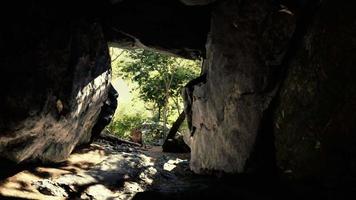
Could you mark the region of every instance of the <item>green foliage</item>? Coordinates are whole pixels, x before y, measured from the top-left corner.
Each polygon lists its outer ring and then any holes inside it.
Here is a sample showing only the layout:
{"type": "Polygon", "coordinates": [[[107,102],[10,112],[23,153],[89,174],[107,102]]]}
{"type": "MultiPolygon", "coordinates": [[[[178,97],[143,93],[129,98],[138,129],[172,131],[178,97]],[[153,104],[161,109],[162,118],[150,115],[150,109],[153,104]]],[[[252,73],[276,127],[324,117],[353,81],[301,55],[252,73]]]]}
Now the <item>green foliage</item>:
{"type": "Polygon", "coordinates": [[[161,124],[154,122],[147,122],[143,123],[141,128],[143,135],[143,139],[145,142],[146,143],[153,144],[158,142],[158,140],[162,138],[163,135],[164,137],[164,126],[161,124]]]}
{"type": "MultiPolygon", "coordinates": [[[[158,112],[169,103],[169,98],[175,98],[177,105],[181,104],[180,95],[181,88],[190,80],[198,76],[200,70],[199,65],[199,61],[192,61],[157,53],[146,50],[136,50],[128,53],[132,60],[127,65],[123,65],[121,69],[122,74],[126,79],[130,79],[138,84],[138,87],[141,99],[147,102],[152,102],[158,108],[158,112]]],[[[180,106],[174,105],[178,107],[180,106]]]]}
{"type": "Polygon", "coordinates": [[[118,136],[122,138],[129,139],[130,135],[132,129],[141,127],[145,120],[144,117],[138,114],[134,115],[128,115],[126,114],[122,116],[121,115],[120,120],[115,120],[106,127],[109,132],[118,136]]]}
{"type": "Polygon", "coordinates": [[[131,51],[113,48],[111,48],[113,83],[117,80],[120,82],[117,87],[119,95],[118,109],[115,115],[114,120],[107,128],[110,132],[114,133],[123,138],[128,138],[132,129],[140,127],[145,130],[144,137],[144,141],[152,141],[163,136],[165,124],[174,122],[177,117],[182,110],[183,106],[183,102],[180,95],[182,87],[189,81],[199,75],[200,71],[200,61],[187,60],[180,58],[140,49],[131,51]],[[149,122],[156,125],[149,128],[140,126],[149,122]],[[130,89],[130,95],[126,95],[124,90],[128,90],[122,86],[127,85],[130,89]],[[163,118],[163,126],[160,120],[163,118]]]}

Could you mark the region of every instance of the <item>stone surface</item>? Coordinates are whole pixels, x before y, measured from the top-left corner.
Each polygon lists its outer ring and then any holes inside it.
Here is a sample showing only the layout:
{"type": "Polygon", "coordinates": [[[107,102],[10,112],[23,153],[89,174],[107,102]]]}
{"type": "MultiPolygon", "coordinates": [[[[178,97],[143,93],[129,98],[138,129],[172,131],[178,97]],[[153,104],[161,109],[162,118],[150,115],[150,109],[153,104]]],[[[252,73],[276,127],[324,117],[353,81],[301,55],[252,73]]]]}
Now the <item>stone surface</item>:
{"type": "Polygon", "coordinates": [[[193,137],[190,141],[191,153],[191,169],[198,173],[202,173],[206,170],[221,170],[227,172],[244,172],[247,167],[246,161],[253,159],[251,155],[255,149],[257,136],[261,126],[264,113],[267,109],[276,90],[276,85],[273,80],[281,66],[282,60],[294,31],[295,25],[294,16],[288,13],[281,12],[268,1],[250,1],[240,4],[236,1],[223,1],[213,10],[210,35],[207,46],[207,58],[204,63],[203,70],[207,75],[207,83],[195,86],[193,94],[194,100],[192,107],[193,117],[192,116],[193,125],[196,129],[193,137]]]}
{"type": "MultiPolygon", "coordinates": [[[[220,177],[196,175],[189,170],[189,154],[172,154],[162,153],[159,148],[151,148],[145,149],[132,147],[135,151],[128,151],[123,145],[115,145],[102,141],[94,141],[94,143],[74,152],[65,163],[55,164],[48,166],[39,165],[18,171],[0,182],[0,199],[112,199],[125,200],[134,199],[177,200],[216,199],[289,199],[293,200],[306,199],[348,199],[354,196],[354,190],[346,190],[345,184],[338,188],[322,187],[315,184],[306,184],[295,182],[291,184],[284,182],[277,183],[273,181],[264,179],[259,176],[239,175],[228,175],[220,177]]],[[[0,172],[7,171],[3,167],[0,172]]]]}
{"type": "Polygon", "coordinates": [[[311,1],[307,2],[297,1],[280,1],[291,7],[277,6],[271,1],[260,1],[240,3],[237,1],[218,2],[213,10],[211,28],[207,48],[207,57],[202,68],[207,75],[207,83],[194,86],[193,125],[196,129],[193,137],[189,139],[192,155],[190,166],[196,173],[203,173],[207,171],[244,172],[272,169],[277,169],[289,178],[304,179],[327,180],[334,184],[339,181],[349,183],[355,180],[356,174],[355,146],[356,142],[355,129],[355,68],[355,15],[352,9],[355,5],[352,1],[342,5],[331,1],[311,1]]]}
{"type": "MultiPolygon", "coordinates": [[[[124,145],[114,145],[110,142],[104,140],[100,140],[73,154],[69,158],[67,162],[57,166],[47,167],[40,167],[25,173],[16,174],[16,179],[24,182],[23,184],[26,190],[31,192],[31,198],[35,197],[43,199],[49,198],[84,199],[131,199],[138,193],[147,190],[154,190],[163,192],[184,191],[189,189],[190,181],[184,175],[190,176],[193,175],[188,169],[189,167],[187,158],[189,154],[164,154],[160,151],[149,149],[143,149],[131,146],[131,151],[124,145]],[[25,176],[32,173],[37,174],[42,174],[39,172],[47,172],[48,176],[36,178],[37,180],[32,180],[31,184],[26,184],[25,176]],[[41,193],[34,196],[37,192],[41,193]],[[177,188],[177,184],[181,186],[177,188]]],[[[0,185],[0,194],[9,194],[8,184],[0,185]]],[[[197,183],[192,183],[195,187],[200,186],[206,186],[202,181],[197,183]]],[[[11,194],[15,197],[22,197],[20,192],[11,194]]],[[[15,182],[13,179],[6,182],[15,182]]]]}
{"type": "MultiPolygon", "coordinates": [[[[34,5],[18,8],[19,17],[10,22],[5,22],[0,37],[1,66],[0,71],[0,150],[1,156],[17,162],[36,159],[58,162],[65,160],[77,144],[89,142],[91,129],[95,123],[103,103],[106,99],[110,75],[110,59],[107,45],[100,25],[94,19],[87,19],[74,15],[69,8],[65,15],[61,11],[61,7],[50,6],[45,9],[34,5]]],[[[38,5],[48,6],[44,3],[38,5]]]]}
{"type": "Polygon", "coordinates": [[[302,40],[296,55],[292,60],[278,100],[278,104],[274,120],[275,142],[276,146],[278,167],[285,172],[289,172],[287,175],[293,178],[316,178],[345,180],[349,181],[356,177],[356,159],[355,155],[356,149],[356,118],[355,113],[356,83],[355,79],[356,75],[355,65],[356,45],[356,15],[352,8],[356,6],[355,2],[348,2],[342,5],[332,1],[323,1],[320,8],[315,13],[313,20],[309,20],[310,26],[302,40]]]}
{"type": "Polygon", "coordinates": [[[153,1],[141,0],[131,0],[117,3],[108,7],[106,14],[102,21],[106,36],[113,46],[124,48],[131,48],[135,47],[152,48],[159,51],[189,58],[197,58],[201,56],[205,56],[205,50],[206,36],[209,29],[210,15],[210,11],[209,7],[199,6],[200,7],[187,6],[177,0],[157,0],[153,1]]]}
{"type": "Polygon", "coordinates": [[[210,10],[205,7],[189,7],[178,1],[145,1],[141,0],[129,1],[92,1],[88,2],[83,0],[51,3],[42,0],[36,1],[30,0],[20,6],[15,2],[7,4],[4,9],[16,14],[15,19],[1,12],[0,21],[3,25],[0,35],[0,94],[0,152],[3,157],[18,162],[26,160],[37,160],[58,162],[66,159],[76,145],[89,142],[91,135],[91,129],[96,136],[111,117],[104,114],[105,110],[110,112],[114,109],[102,104],[107,98],[110,75],[107,42],[112,42],[120,46],[127,46],[125,42],[128,38],[130,48],[133,43],[178,55],[192,58],[204,55],[204,46],[209,25],[210,10]]]}
{"type": "Polygon", "coordinates": [[[214,2],[217,0],[179,0],[182,2],[187,5],[193,6],[202,5],[206,5],[214,2]]]}
{"type": "Polygon", "coordinates": [[[178,132],[174,138],[170,138],[166,140],[162,146],[163,150],[163,152],[182,153],[188,153],[190,152],[190,148],[185,142],[183,134],[178,132]]]}
{"type": "Polygon", "coordinates": [[[111,121],[115,113],[117,106],[117,102],[118,94],[114,87],[110,84],[108,91],[108,96],[106,100],[101,108],[98,118],[98,119],[92,129],[91,134],[91,141],[92,141],[99,136],[104,129],[111,121]]]}
{"type": "Polygon", "coordinates": [[[62,197],[67,197],[68,195],[65,190],[56,183],[50,180],[46,179],[45,180],[41,180],[33,183],[33,184],[40,193],[51,196],[62,197]]]}

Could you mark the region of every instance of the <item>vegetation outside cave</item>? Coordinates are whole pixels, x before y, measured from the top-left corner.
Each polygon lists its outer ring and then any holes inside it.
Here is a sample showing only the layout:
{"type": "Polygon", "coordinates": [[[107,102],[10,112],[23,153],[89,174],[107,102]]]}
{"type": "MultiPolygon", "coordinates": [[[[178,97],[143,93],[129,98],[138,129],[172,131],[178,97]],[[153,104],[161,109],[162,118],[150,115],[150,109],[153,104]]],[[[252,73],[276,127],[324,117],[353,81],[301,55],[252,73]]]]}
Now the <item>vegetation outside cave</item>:
{"type": "MultiPolygon", "coordinates": [[[[110,51],[112,62],[112,84],[119,93],[118,102],[118,107],[111,123],[106,127],[106,131],[119,137],[125,139],[129,139],[135,131],[142,132],[143,143],[154,145],[161,145],[168,132],[171,125],[175,122],[179,115],[183,110],[183,100],[181,96],[181,89],[191,80],[199,76],[201,68],[201,60],[189,60],[180,58],[147,50],[140,49],[128,50],[110,47],[110,51]]],[[[179,129],[180,134],[188,132],[188,127],[185,121],[179,129]]]]}

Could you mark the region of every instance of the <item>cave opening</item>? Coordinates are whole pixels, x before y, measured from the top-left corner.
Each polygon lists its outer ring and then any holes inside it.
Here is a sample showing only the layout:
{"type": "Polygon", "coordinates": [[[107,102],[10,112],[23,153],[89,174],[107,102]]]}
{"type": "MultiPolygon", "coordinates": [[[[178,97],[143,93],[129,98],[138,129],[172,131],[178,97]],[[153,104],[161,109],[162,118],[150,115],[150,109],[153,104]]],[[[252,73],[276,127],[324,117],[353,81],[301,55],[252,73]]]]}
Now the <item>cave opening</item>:
{"type": "MultiPolygon", "coordinates": [[[[59,1],[29,0],[1,5],[6,12],[1,12],[0,52],[0,197],[7,199],[165,199],[235,198],[240,199],[346,199],[356,194],[356,104],[356,59],[355,1],[340,2],[329,0],[169,0],[129,0],[59,1]],[[143,47],[190,59],[203,58],[200,76],[185,84],[185,106],[161,97],[159,106],[149,103],[134,104],[135,112],[117,123],[113,122],[106,129],[123,134],[126,139],[100,134],[112,118],[117,102],[117,95],[110,80],[116,66],[111,70],[112,61],[122,50],[109,49],[108,42],[110,47],[134,48],[143,47]],[[132,124],[146,125],[140,114],[145,114],[146,106],[153,111],[145,116],[151,121],[159,121],[163,124],[172,124],[171,130],[178,130],[180,117],[186,115],[189,140],[185,140],[190,148],[190,154],[168,152],[182,144],[172,139],[170,144],[154,141],[168,151],[163,153],[160,148],[145,148],[135,142],[126,140],[136,127],[132,124]],[[131,121],[127,131],[115,131],[123,121],[131,121]],[[174,110],[166,107],[164,115],[162,105],[173,105],[174,110]],[[174,117],[165,117],[173,111],[174,117]]],[[[130,68],[143,68],[142,63],[135,63],[124,71],[131,82],[156,77],[155,81],[160,80],[156,69],[147,73],[137,70],[130,74],[130,68]]],[[[138,84],[142,91],[153,91],[145,84],[138,84]]],[[[118,105],[124,110],[128,105],[118,105]]]]}
{"type": "MultiPolygon", "coordinates": [[[[118,93],[117,104],[117,109],[110,123],[105,130],[109,133],[130,141],[144,145],[149,145],[162,146],[170,132],[170,141],[179,137],[179,143],[183,143],[183,137],[189,140],[189,128],[185,118],[185,111],[187,106],[184,105],[182,96],[184,87],[191,81],[200,75],[202,61],[199,59],[187,59],[166,53],[162,53],[154,50],[137,49],[122,49],[111,46],[109,50],[111,56],[112,76],[111,83],[118,93]],[[172,124],[175,124],[177,128],[177,130],[172,130],[172,124]]],[[[170,151],[182,151],[189,152],[189,147],[183,144],[177,149],[170,151]]]]}

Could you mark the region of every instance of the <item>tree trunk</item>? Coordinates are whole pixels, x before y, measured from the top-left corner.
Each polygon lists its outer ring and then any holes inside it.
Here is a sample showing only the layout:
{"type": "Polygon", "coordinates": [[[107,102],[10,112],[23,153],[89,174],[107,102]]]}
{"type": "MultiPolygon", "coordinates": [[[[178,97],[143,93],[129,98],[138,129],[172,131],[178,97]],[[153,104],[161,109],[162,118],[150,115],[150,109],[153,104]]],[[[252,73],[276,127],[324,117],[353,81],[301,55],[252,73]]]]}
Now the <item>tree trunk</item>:
{"type": "Polygon", "coordinates": [[[173,79],[174,73],[172,73],[172,75],[170,77],[168,83],[167,81],[165,85],[166,87],[165,97],[164,112],[163,110],[164,114],[164,129],[163,134],[164,132],[164,137],[166,137],[167,133],[166,135],[167,129],[167,121],[168,115],[167,111],[168,107],[169,99],[170,98],[169,93],[171,85],[173,79]]]}
{"type": "Polygon", "coordinates": [[[155,122],[159,123],[161,118],[161,107],[158,107],[158,114],[157,121],[155,122]]]}
{"type": "Polygon", "coordinates": [[[186,116],[184,112],[181,112],[178,118],[177,119],[173,124],[166,138],[165,143],[166,143],[168,139],[174,139],[175,136],[179,129],[179,128],[185,119],[186,116]]]}
{"type": "Polygon", "coordinates": [[[162,139],[166,137],[167,131],[167,112],[166,108],[167,110],[167,106],[166,104],[163,108],[163,134],[162,139]]]}
{"type": "Polygon", "coordinates": [[[173,98],[173,100],[176,106],[178,114],[182,113],[181,112],[179,101],[179,97],[175,98],[173,98]]]}
{"type": "Polygon", "coordinates": [[[162,146],[163,152],[182,153],[189,153],[190,151],[189,145],[185,144],[183,137],[179,137],[177,138],[175,137],[178,131],[186,116],[184,112],[181,112],[179,116],[175,122],[173,123],[172,127],[169,132],[163,145],[162,146]]]}
{"type": "Polygon", "coordinates": [[[99,138],[97,139],[102,139],[107,141],[112,142],[118,145],[124,144],[128,144],[133,146],[137,146],[139,147],[143,145],[138,143],[137,143],[121,139],[113,135],[105,133],[103,133],[97,137],[99,138]]]}

